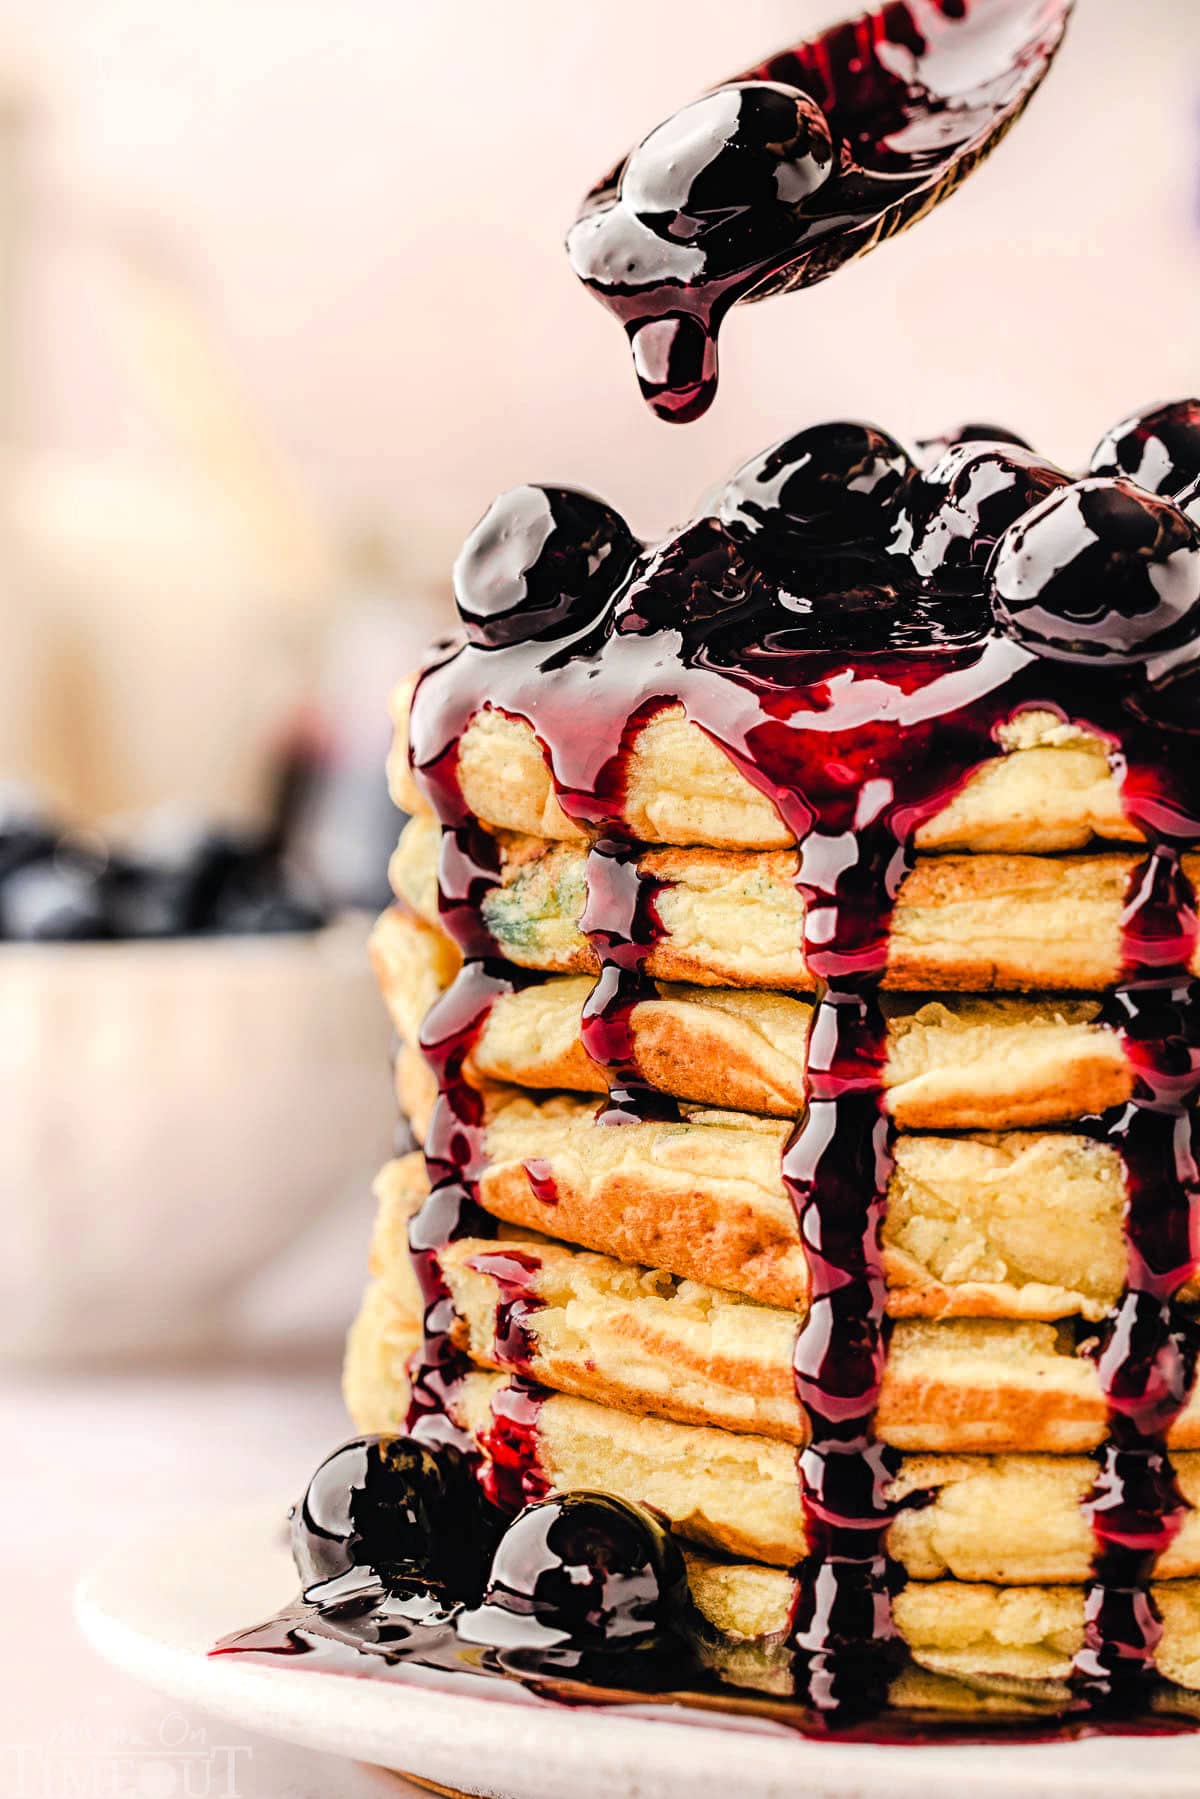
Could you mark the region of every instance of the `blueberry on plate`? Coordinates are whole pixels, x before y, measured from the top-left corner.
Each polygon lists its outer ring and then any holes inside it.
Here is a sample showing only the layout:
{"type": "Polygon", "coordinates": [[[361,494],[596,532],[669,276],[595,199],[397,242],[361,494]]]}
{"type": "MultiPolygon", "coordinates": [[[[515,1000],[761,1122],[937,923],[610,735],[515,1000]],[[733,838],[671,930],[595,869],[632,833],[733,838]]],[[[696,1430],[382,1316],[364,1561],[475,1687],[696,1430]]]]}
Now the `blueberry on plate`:
{"type": "Polygon", "coordinates": [[[1010,528],[998,542],[987,575],[993,614],[1002,630],[1040,655],[1070,662],[1123,666],[1173,662],[1200,639],[1200,532],[1176,505],[1123,478],[1092,477],[1056,490],[1010,528]]]}
{"type": "Polygon", "coordinates": [[[1090,472],[1097,475],[1125,476],[1142,488],[1160,495],[1174,495],[1200,476],[1200,399],[1189,398],[1153,406],[1120,422],[1104,436],[1092,454],[1090,472]]]}
{"type": "Polygon", "coordinates": [[[929,469],[950,449],[962,444],[983,442],[1006,443],[1031,452],[1033,448],[1023,437],[1007,428],[993,423],[972,421],[964,423],[944,433],[928,438],[915,440],[914,459],[921,468],[929,469]]]}
{"type": "Polygon", "coordinates": [[[482,1605],[459,1620],[459,1632],[466,1640],[504,1649],[606,1653],[649,1646],[680,1612],[687,1595],[685,1567],[677,1544],[656,1517],[644,1508],[601,1492],[575,1491],[530,1506],[508,1527],[496,1551],[482,1605]]]}
{"type": "Polygon", "coordinates": [[[882,550],[889,540],[914,470],[906,451],[892,436],[873,425],[846,420],[813,425],[778,443],[743,465],[715,496],[715,511],[731,537],[753,557],[779,570],[835,548],[850,547],[865,554],[882,550]]]}
{"type": "Polygon", "coordinates": [[[50,856],[28,861],[10,871],[0,885],[0,938],[18,942],[77,942],[110,939],[114,934],[108,903],[105,863],[63,845],[50,856]]]}
{"type": "Polygon", "coordinates": [[[528,485],[512,489],[497,498],[467,538],[454,567],[454,592],[468,640],[485,648],[500,648],[520,641],[551,638],[577,630],[596,620],[632,565],[640,547],[624,521],[608,506],[587,493],[569,489],[528,485]]]}
{"type": "Polygon", "coordinates": [[[434,1451],[409,1438],[370,1436],[350,1440],[320,1464],[292,1515],[292,1551],[306,1599],[319,1603],[328,1593],[340,1599],[361,1586],[408,1593],[415,1587],[435,1588],[449,1600],[477,1599],[483,1587],[488,1551],[495,1538],[496,1524],[464,1456],[448,1446],[434,1451]]]}
{"type": "Polygon", "coordinates": [[[948,592],[980,592],[984,568],[999,537],[1022,515],[1056,489],[1068,485],[1068,476],[1016,444],[969,441],[952,447],[910,487],[905,520],[896,547],[905,549],[918,580],[948,592]]]}
{"type": "Polygon", "coordinates": [[[829,122],[816,102],[804,91],[779,82],[749,81],[724,86],[688,104],[649,134],[629,156],[621,177],[620,196],[623,206],[659,237],[691,246],[716,235],[727,250],[748,249],[755,237],[792,224],[797,209],[829,179],[835,159],[829,122]]]}

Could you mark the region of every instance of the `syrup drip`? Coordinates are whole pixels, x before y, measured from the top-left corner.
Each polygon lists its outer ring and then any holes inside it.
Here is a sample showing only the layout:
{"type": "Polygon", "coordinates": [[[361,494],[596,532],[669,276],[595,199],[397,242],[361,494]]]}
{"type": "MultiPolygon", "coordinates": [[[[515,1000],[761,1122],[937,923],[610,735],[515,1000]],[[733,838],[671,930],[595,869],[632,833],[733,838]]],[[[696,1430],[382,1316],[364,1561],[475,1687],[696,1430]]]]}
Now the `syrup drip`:
{"type": "Polygon", "coordinates": [[[499,1293],[493,1330],[494,1350],[498,1366],[519,1373],[528,1372],[532,1365],[534,1346],[529,1322],[543,1304],[536,1294],[535,1283],[541,1264],[535,1255],[513,1248],[505,1247],[473,1254],[468,1264],[471,1269],[490,1278],[496,1283],[499,1293]]]}
{"type": "Polygon", "coordinates": [[[1105,1326],[1095,1357],[1108,1408],[1108,1436],[1098,1455],[1098,1474],[1085,1506],[1097,1542],[1092,1577],[1087,1593],[1085,1642],[1074,1663],[1073,1689],[1090,1708],[1125,1717],[1145,1710],[1154,1684],[1154,1660],[1162,1629],[1150,1587],[1156,1562],[1177,1535],[1187,1511],[1167,1451],[1167,1434],[1189,1401],[1196,1375],[1196,1325],[1177,1303],[1178,1293],[1196,1272],[1200,1248],[1200,1141],[1194,1108],[1200,1093],[1200,1009],[1196,984],[1188,972],[1198,939],[1194,898],[1176,846],[1160,841],[1133,874],[1122,920],[1124,975],[1107,1008],[1109,1021],[1119,1030],[1136,1079],[1130,1103],[1091,1123],[1094,1132],[1122,1153],[1126,1184],[1127,1284],[1105,1326]]]}
{"type": "Polygon", "coordinates": [[[497,1389],[491,1404],[491,1422],[478,1438],[484,1458],[478,1474],[485,1496],[504,1512],[512,1515],[547,1496],[551,1485],[541,1466],[538,1431],[540,1411],[548,1395],[545,1388],[519,1374],[497,1389]]]}
{"type": "Polygon", "coordinates": [[[886,826],[872,820],[855,837],[854,859],[846,865],[844,834],[815,830],[804,841],[797,881],[805,901],[805,958],[819,986],[808,1042],[807,1109],[784,1151],[783,1172],[810,1267],[810,1310],[796,1337],[793,1362],[797,1397],[808,1424],[809,1440],[798,1459],[809,1552],[796,1570],[798,1590],[792,1625],[797,1685],[817,1714],[847,1721],[881,1711],[904,1652],[891,1616],[891,1598],[904,1579],[885,1541],[896,1510],[888,1494],[901,1458],[875,1440],[874,1423],[886,1361],[888,1329],[881,1237],[893,1160],[892,1131],[881,1088],[887,1031],[877,995],[886,964],[886,919],[905,857],[886,826]]]}
{"type": "Polygon", "coordinates": [[[638,1070],[632,1016],[639,1002],[657,997],[656,985],[644,975],[645,959],[663,934],[654,901],[660,885],[639,870],[637,846],[606,835],[591,845],[586,864],[587,901],[580,923],[598,957],[599,975],[582,1011],[581,1041],[591,1060],[607,1072],[610,1099],[598,1114],[598,1123],[615,1124],[652,1119],[671,1121],[681,1116],[677,1102],[648,1083],[638,1070]]]}
{"type": "Polygon", "coordinates": [[[522,1165],[532,1194],[542,1204],[549,1207],[557,1205],[559,1196],[550,1161],[544,1158],[528,1158],[522,1165]]]}
{"type": "MultiPolygon", "coordinates": [[[[486,1163],[483,1095],[465,1079],[464,1068],[497,997],[516,990],[517,975],[501,958],[481,916],[481,898],[499,875],[497,844],[472,821],[460,819],[444,832],[437,880],[441,923],[463,953],[463,965],[451,986],[430,1011],[421,1030],[421,1048],[439,1084],[424,1151],[431,1193],[409,1225],[409,1248],[424,1307],[422,1344],[410,1369],[411,1394],[407,1433],[431,1447],[449,1444],[480,1460],[480,1480],[492,1501],[516,1509],[548,1490],[538,1463],[536,1421],[545,1392],[522,1376],[497,1391],[492,1404],[492,1422],[477,1444],[454,1420],[455,1400],[472,1364],[455,1340],[456,1312],[439,1260],[440,1252],[457,1238],[495,1235],[495,1223],[478,1203],[478,1183],[486,1163]]],[[[528,1338],[514,1297],[504,1338],[513,1355],[528,1365],[528,1338]]],[[[517,1265],[511,1254],[508,1261],[510,1279],[517,1265]]]]}
{"type": "MultiPolygon", "coordinates": [[[[735,303],[814,284],[924,215],[979,162],[1035,92],[1059,45],[1071,5],[1054,0],[892,0],[732,79],[784,83],[814,98],[833,130],[833,174],[791,213],[782,212],[773,182],[751,197],[737,153],[731,156],[718,118],[702,180],[711,185],[725,156],[729,159],[728,206],[700,230],[684,210],[664,234],[617,197],[624,161],[591,190],[566,241],[575,273],[627,331],[642,396],[660,418],[687,422],[708,410],[717,386],[717,337],[723,318],[735,303]]],[[[689,130],[681,147],[685,160],[696,156],[695,132],[689,130]]]]}

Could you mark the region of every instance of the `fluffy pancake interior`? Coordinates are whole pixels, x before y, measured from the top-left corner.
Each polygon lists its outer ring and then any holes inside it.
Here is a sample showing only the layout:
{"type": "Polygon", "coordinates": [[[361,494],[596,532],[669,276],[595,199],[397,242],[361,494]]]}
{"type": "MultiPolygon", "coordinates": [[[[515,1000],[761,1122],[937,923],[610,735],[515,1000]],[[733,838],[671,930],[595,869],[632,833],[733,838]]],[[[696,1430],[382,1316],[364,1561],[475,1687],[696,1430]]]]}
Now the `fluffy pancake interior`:
{"type": "MultiPolygon", "coordinates": [[[[595,1123],[596,1104],[562,1095],[532,1099],[510,1088],[487,1091],[487,1164],[480,1183],[481,1204],[495,1216],[626,1260],[651,1265],[791,1309],[805,1305],[809,1280],[792,1207],[779,1170],[787,1124],[736,1113],[689,1109],[679,1123],[632,1123],[615,1132],[595,1123]],[[528,1164],[540,1165],[551,1186],[529,1182],[528,1164]]],[[[1125,1191],[1121,1161],[1114,1149],[1084,1136],[1059,1132],[1006,1132],[955,1136],[901,1135],[896,1139],[883,1241],[892,1315],[1101,1318],[1120,1294],[1125,1272],[1121,1222],[1125,1191]]],[[[403,1058],[404,1097],[420,1136],[431,1094],[426,1076],[403,1058]]]]}
{"type": "MultiPolygon", "coordinates": [[[[891,1114],[902,1128],[987,1129],[1061,1122],[1126,1102],[1132,1090],[1132,1073],[1116,1033],[1096,1022],[1099,1002],[1083,999],[1049,1001],[946,995],[924,1002],[895,997],[888,1002],[888,1052],[883,1078],[891,1114]]],[[[631,1019],[638,1071],[650,1084],[687,1101],[792,1119],[805,1104],[804,1068],[811,1004],[788,994],[658,983],[655,998],[635,1006],[631,1019]]],[[[553,976],[497,998],[467,1064],[470,1078],[541,1090],[606,1091],[605,1073],[587,1056],[580,1039],[580,1016],[593,982],[587,976],[553,976]]],[[[456,972],[458,957],[447,937],[408,911],[391,909],[379,919],[372,937],[372,956],[395,1028],[410,1047],[417,1043],[424,1014],[456,972]]]]}
{"type": "MultiPolygon", "coordinates": [[[[1101,992],[1120,976],[1120,919],[1136,855],[1115,852],[1095,855],[949,855],[920,857],[900,887],[889,935],[887,987],[912,991],[1101,992]]],[[[803,906],[795,885],[796,853],[691,849],[647,849],[638,866],[658,883],[656,907],[664,935],[648,954],[645,970],[651,977],[707,985],[806,991],[812,986],[802,957],[803,906]]],[[[566,973],[595,972],[595,952],[578,927],[586,899],[584,846],[501,835],[501,879],[482,899],[483,918],[505,956],[519,967],[566,973]]],[[[406,827],[390,867],[395,891],[430,923],[437,923],[436,864],[440,832],[430,820],[415,817],[406,827]]],[[[1200,856],[1189,856],[1183,863],[1193,883],[1200,877],[1200,856]]],[[[1200,949],[1193,958],[1193,972],[1200,972],[1200,949]]]]}
{"type": "MultiPolygon", "coordinates": [[[[1065,1703],[1072,1658],[1083,1642],[1084,1598],[1081,1588],[1026,1586],[999,1589],[991,1585],[936,1581],[910,1582],[894,1600],[894,1618],[915,1659],[916,1670],[892,1689],[892,1703],[942,1706],[956,1697],[920,1678],[924,1674],[969,1684],[982,1682],[1054,1683],[1052,1692],[1022,1694],[996,1685],[990,1689],[998,1702],[1016,1696],[1051,1705],[1065,1703]]],[[[698,1611],[722,1642],[715,1665],[736,1683],[786,1693],[790,1690],[783,1644],[794,1596],[794,1581],[782,1571],[688,1557],[689,1586],[698,1611]]],[[[1154,1595],[1164,1626],[1155,1661],[1162,1676],[1187,1691],[1200,1690],[1200,1581],[1188,1580],[1156,1584],[1154,1595]]]]}
{"type": "MultiPolygon", "coordinates": [[[[737,1297],[696,1282],[508,1229],[504,1241],[524,1242],[532,1270],[522,1277],[538,1306],[527,1322],[536,1378],[553,1387],[635,1411],[659,1412],[682,1423],[714,1421],[726,1429],[751,1431],[793,1442],[802,1440],[790,1365],[797,1320],[792,1313],[737,1297]]],[[[965,1319],[941,1323],[912,1319],[896,1324],[878,1422],[883,1438],[900,1448],[984,1451],[1028,1447],[1062,1452],[1093,1449],[1104,1434],[1105,1409],[1094,1365],[1066,1331],[1051,1324],[965,1319]]],[[[472,1357],[482,1366],[503,1366],[495,1341],[496,1308],[505,1295],[503,1266],[490,1239],[463,1239],[439,1256],[472,1357]]],[[[399,1162],[381,1185],[381,1204],[372,1250],[372,1271],[403,1309],[417,1310],[405,1229],[424,1187],[418,1157],[399,1162]]],[[[1180,1446],[1200,1443],[1200,1402],[1192,1402],[1175,1430],[1180,1446]]]]}

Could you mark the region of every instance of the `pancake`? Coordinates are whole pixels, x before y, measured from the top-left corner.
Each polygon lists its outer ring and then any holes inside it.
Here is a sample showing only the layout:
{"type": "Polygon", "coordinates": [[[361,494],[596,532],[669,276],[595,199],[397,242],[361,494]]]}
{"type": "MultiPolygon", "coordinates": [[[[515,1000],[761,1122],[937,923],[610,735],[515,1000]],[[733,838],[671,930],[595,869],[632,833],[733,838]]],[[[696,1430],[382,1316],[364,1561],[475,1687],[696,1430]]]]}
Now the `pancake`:
{"type": "MultiPolygon", "coordinates": [[[[948,805],[917,833],[921,849],[1041,853],[1083,849],[1096,840],[1136,842],[1140,832],[1123,814],[1119,788],[1103,741],[1046,711],[1023,713],[1003,728],[995,757],[981,766],[948,805]]],[[[747,781],[716,743],[676,705],[656,714],[633,739],[621,819],[634,839],[648,843],[740,849],[771,849],[791,846],[793,839],[770,800],[747,781]]],[[[542,748],[528,723],[487,709],[472,719],[459,743],[457,769],[464,803],[471,813],[492,828],[569,841],[584,835],[558,805],[542,748]]],[[[395,736],[388,772],[395,802],[409,814],[426,809],[407,761],[409,709],[415,678],[396,689],[392,702],[395,736]]]]}
{"type": "MultiPolygon", "coordinates": [[[[457,1340],[478,1367],[500,1370],[513,1367],[506,1341],[497,1339],[498,1310],[515,1299],[520,1306],[520,1369],[550,1387],[626,1411],[654,1413],[682,1424],[712,1424],[796,1444],[805,1441],[791,1374],[797,1315],[652,1268],[584,1251],[506,1225],[499,1239],[463,1237],[438,1254],[455,1312],[457,1340]]],[[[1043,1321],[964,1318],[942,1321],[905,1317],[893,1329],[878,1419],[881,1438],[904,1451],[1083,1453],[1098,1447],[1106,1433],[1106,1410],[1094,1364],[1072,1330],[1043,1321]]],[[[421,1308],[407,1250],[407,1224],[424,1197],[419,1157],[391,1163],[378,1184],[380,1207],[372,1242],[371,1272],[400,1315],[415,1316],[421,1308]]],[[[1200,1397],[1197,1393],[1175,1425],[1171,1441],[1184,1448],[1200,1448],[1200,1397]]]]}
{"type": "MultiPolygon", "coordinates": [[[[652,1505],[682,1537],[711,1550],[789,1568],[806,1552],[805,1529],[793,1446],[779,1440],[616,1409],[575,1395],[552,1392],[536,1414],[537,1449],[542,1475],[553,1490],[602,1489],[652,1505]]],[[[1084,1582],[1090,1572],[1092,1534],[1080,1506],[1096,1475],[1089,1457],[1016,1451],[1009,1454],[906,1453],[893,1492],[909,1502],[890,1527],[889,1550],[913,1579],[985,1581],[1003,1584],[1084,1582]]],[[[345,1379],[347,1402],[359,1429],[384,1433],[402,1428],[407,1404],[407,1359],[417,1339],[412,1318],[378,1282],[369,1289],[349,1343],[345,1379]]],[[[488,1455],[493,1400],[505,1381],[503,1374],[470,1373],[454,1402],[455,1416],[488,1455]]],[[[1158,1566],[1161,1579],[1200,1574],[1200,1517],[1191,1512],[1158,1566]]],[[[1189,1502],[1200,1500],[1200,1455],[1183,1453],[1175,1459],[1181,1488],[1189,1502]]]]}
{"type": "MultiPolygon", "coordinates": [[[[918,992],[1100,992],[1121,974],[1120,920],[1137,854],[1113,852],[1099,855],[952,855],[921,858],[902,884],[891,924],[885,987],[918,992]]],[[[794,884],[796,853],[688,849],[650,849],[639,856],[639,870],[659,885],[654,905],[663,933],[645,958],[650,978],[719,987],[764,987],[800,992],[812,988],[802,953],[803,906],[794,884]]],[[[553,973],[596,973],[598,957],[579,927],[586,896],[584,846],[501,837],[502,878],[482,899],[482,915],[502,954],[518,967],[553,973]]],[[[430,923],[437,923],[436,872],[440,830],[431,819],[411,819],[390,865],[394,891],[430,923]]],[[[1183,861],[1192,882],[1200,883],[1200,856],[1183,861]]],[[[1200,949],[1192,969],[1200,973],[1200,949]]]]}
{"type": "MultiPolygon", "coordinates": [[[[1080,1587],[1032,1585],[1005,1587],[955,1581],[911,1582],[893,1599],[893,1618],[916,1664],[903,1672],[890,1690],[890,1704],[920,1711],[1052,1711],[1068,1705],[1072,1658],[1084,1641],[1084,1596],[1080,1587]]],[[[795,1690],[786,1639],[797,1583],[782,1570],[687,1555],[689,1590],[699,1618],[703,1660],[729,1684],[785,1697],[795,1690]]],[[[1158,1582],[1152,1589],[1163,1630],[1154,1657],[1157,1670],[1179,1690],[1163,1696],[1163,1703],[1195,1711],[1187,1696],[1200,1690],[1200,1582],[1188,1579],[1158,1582]]]]}
{"type": "MultiPolygon", "coordinates": [[[[597,1104],[564,1096],[534,1099],[508,1088],[485,1092],[487,1162],[478,1185],[480,1202],[496,1219],[793,1311],[807,1304],[808,1272],[780,1163],[789,1125],[742,1114],[689,1109],[678,1123],[630,1122],[615,1130],[596,1122],[597,1104]]],[[[882,1240],[891,1316],[1101,1319],[1118,1299],[1124,1279],[1124,1169],[1116,1149],[1083,1136],[1054,1132],[1011,1132],[953,1136],[903,1135],[897,1137],[882,1240]]],[[[418,1138],[423,1135],[431,1078],[423,1062],[401,1058],[402,1088],[418,1138]]],[[[1183,1297],[1200,1299],[1200,1284],[1190,1283],[1183,1297]]]]}
{"type": "MultiPolygon", "coordinates": [[[[1100,1022],[1100,1001],[1088,999],[1033,1000],[952,995],[924,1002],[893,996],[888,1001],[888,1053],[883,1075],[889,1112],[906,1129],[983,1129],[1062,1123],[1127,1102],[1134,1077],[1117,1033],[1100,1022]]],[[[682,1099],[718,1108],[793,1118],[805,1104],[804,1068],[811,1004],[787,994],[658,983],[656,998],[635,1006],[631,1017],[638,1073],[651,1085],[682,1099]]],[[[552,976],[497,999],[464,1069],[472,1083],[504,1083],[532,1089],[602,1094],[608,1089],[604,1073],[584,1052],[579,1033],[581,1011],[593,985],[588,976],[552,976]]],[[[415,1048],[425,1013],[456,972],[459,954],[446,936],[403,908],[393,906],[379,918],[371,938],[371,957],[395,1028],[405,1043],[415,1048]]]]}

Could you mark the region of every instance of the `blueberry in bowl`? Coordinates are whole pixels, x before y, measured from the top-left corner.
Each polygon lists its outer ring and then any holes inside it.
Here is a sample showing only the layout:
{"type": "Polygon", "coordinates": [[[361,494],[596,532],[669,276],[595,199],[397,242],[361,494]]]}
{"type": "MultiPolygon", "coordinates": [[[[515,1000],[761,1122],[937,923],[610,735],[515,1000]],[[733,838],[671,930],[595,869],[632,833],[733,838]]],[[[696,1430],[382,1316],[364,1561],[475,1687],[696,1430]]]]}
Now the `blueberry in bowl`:
{"type": "Polygon", "coordinates": [[[340,1196],[369,1182],[388,1145],[393,1106],[387,1072],[388,1028],[378,1012],[366,956],[367,922],[351,914],[335,919],[289,876],[262,837],[181,828],[173,848],[160,833],[118,851],[23,806],[0,816],[0,1036],[6,1045],[6,1079],[0,1086],[0,1187],[37,1205],[38,1228],[17,1232],[0,1272],[0,1352],[28,1361],[200,1351],[234,1338],[246,1283],[340,1196]]]}
{"type": "Polygon", "coordinates": [[[28,813],[0,823],[0,942],[90,941],[318,931],[330,920],[327,906],[282,859],[268,834],[246,830],[215,829],[184,819],[155,820],[131,848],[111,848],[95,838],[71,833],[52,821],[28,813]]]}

